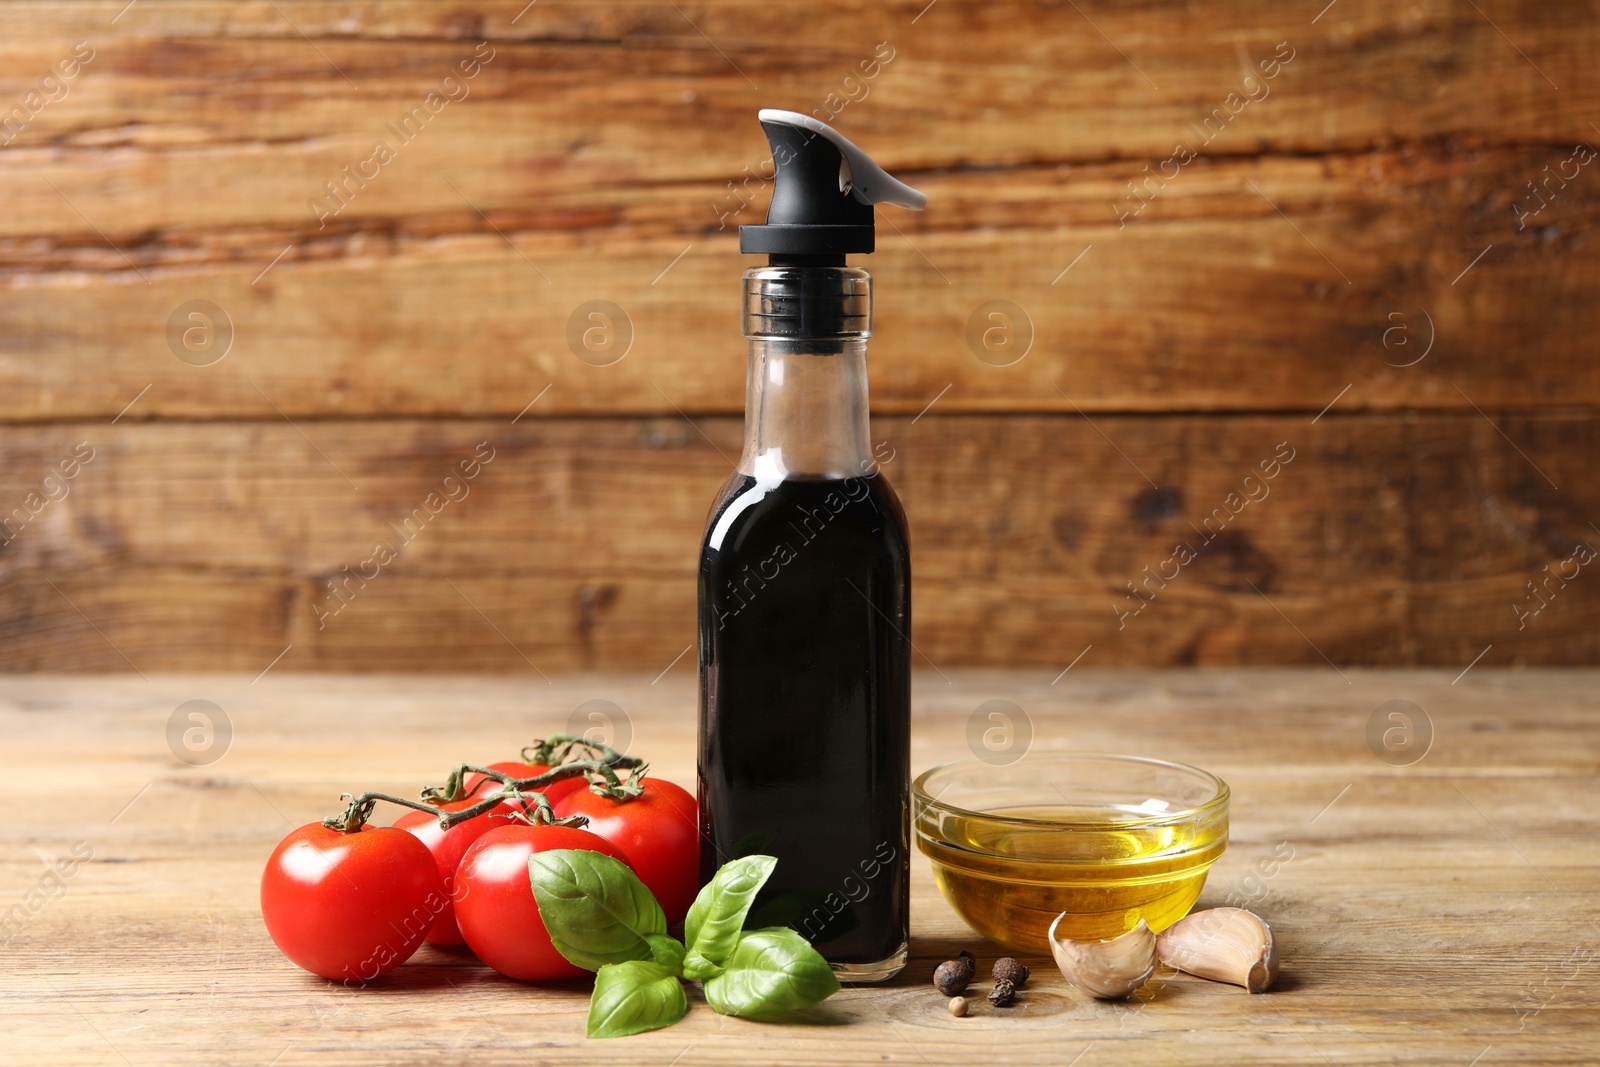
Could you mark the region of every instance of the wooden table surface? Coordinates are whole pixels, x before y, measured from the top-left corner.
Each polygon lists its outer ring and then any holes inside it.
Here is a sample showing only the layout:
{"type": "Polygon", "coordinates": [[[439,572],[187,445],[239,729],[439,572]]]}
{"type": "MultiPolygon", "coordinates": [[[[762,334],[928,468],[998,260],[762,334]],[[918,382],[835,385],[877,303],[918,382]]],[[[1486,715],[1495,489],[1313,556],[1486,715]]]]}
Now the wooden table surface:
{"type": "Polygon", "coordinates": [[[1233,786],[1231,848],[1214,869],[1199,906],[1246,894],[1277,931],[1286,976],[1268,996],[1165,973],[1128,1003],[1095,1003],[1075,993],[1043,959],[1019,1006],[955,1020],[928,982],[934,965],[963,947],[991,959],[997,950],[969,932],[938,895],[923,857],[913,859],[913,963],[883,988],[849,989],[795,1021],[766,1024],[720,1018],[692,994],[689,1018],[666,1031],[607,1043],[585,1042],[582,983],[537,987],[503,980],[467,957],[426,947],[385,984],[353,993],[302,973],[277,954],[259,919],[256,884],[267,853],[288,828],[334,812],[341,789],[415,790],[461,758],[505,758],[531,737],[561,729],[580,702],[605,698],[625,710],[632,749],[673,781],[693,780],[693,674],[681,668],[652,685],[649,676],[487,677],[299,676],[7,676],[0,687],[5,792],[0,877],[0,1062],[23,1064],[563,1064],[616,1056],[636,1065],[918,1063],[1475,1064],[1594,1063],[1600,1037],[1594,1024],[1600,741],[1596,671],[1453,672],[1207,671],[1038,673],[926,673],[916,680],[915,770],[967,755],[968,717],[987,699],[1011,699],[1028,714],[1035,748],[1137,752],[1197,763],[1233,786]],[[225,754],[204,766],[181,763],[168,748],[167,723],[181,703],[200,698],[222,707],[234,733],[225,754]],[[1381,760],[1369,743],[1369,718],[1391,699],[1420,706],[1411,747],[1381,760]],[[63,879],[45,872],[75,850],[93,856],[63,879]],[[1292,858],[1263,877],[1257,861],[1292,852],[1292,858]]]}

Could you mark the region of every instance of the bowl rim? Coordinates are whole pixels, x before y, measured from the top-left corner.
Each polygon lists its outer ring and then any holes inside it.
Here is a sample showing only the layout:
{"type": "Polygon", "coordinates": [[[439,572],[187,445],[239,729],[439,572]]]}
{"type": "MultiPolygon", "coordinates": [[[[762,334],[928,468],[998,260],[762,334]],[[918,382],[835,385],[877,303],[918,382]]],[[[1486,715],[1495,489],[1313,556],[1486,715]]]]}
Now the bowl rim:
{"type": "Polygon", "coordinates": [[[926,786],[928,779],[940,772],[971,765],[998,766],[978,757],[969,757],[936,765],[916,777],[912,784],[912,798],[916,806],[1008,825],[1037,828],[1096,829],[1161,826],[1227,809],[1232,790],[1220,776],[1195,766],[1155,757],[1113,753],[1064,751],[1038,753],[1042,757],[1063,760],[1096,760],[1127,764],[1141,764],[1191,773],[1214,784],[1215,790],[1208,800],[1192,807],[1126,819],[1106,820],[1037,819],[1005,815],[957,806],[929,795],[926,786]]]}

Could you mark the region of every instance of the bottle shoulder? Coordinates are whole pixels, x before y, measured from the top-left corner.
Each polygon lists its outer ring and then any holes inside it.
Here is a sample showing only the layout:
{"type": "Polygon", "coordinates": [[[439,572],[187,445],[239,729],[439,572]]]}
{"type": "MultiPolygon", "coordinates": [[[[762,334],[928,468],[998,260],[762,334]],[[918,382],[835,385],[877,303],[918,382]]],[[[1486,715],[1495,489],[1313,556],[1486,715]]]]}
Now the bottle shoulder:
{"type": "Polygon", "coordinates": [[[746,474],[735,474],[721,487],[710,508],[704,541],[705,547],[716,551],[739,542],[763,527],[791,528],[797,522],[809,527],[818,523],[886,536],[890,541],[904,542],[906,523],[901,502],[878,469],[868,475],[837,479],[796,478],[765,482],[746,474]]]}
{"type": "Polygon", "coordinates": [[[901,501],[881,467],[875,467],[872,475],[866,478],[872,483],[873,499],[892,513],[895,519],[903,529],[905,525],[905,518],[901,501]]]}
{"type": "Polygon", "coordinates": [[[706,534],[708,539],[713,529],[734,504],[742,499],[744,502],[738,510],[742,510],[754,499],[759,499],[762,493],[755,479],[739,471],[734,471],[723,483],[713,498],[708,513],[706,523],[706,534]]]}

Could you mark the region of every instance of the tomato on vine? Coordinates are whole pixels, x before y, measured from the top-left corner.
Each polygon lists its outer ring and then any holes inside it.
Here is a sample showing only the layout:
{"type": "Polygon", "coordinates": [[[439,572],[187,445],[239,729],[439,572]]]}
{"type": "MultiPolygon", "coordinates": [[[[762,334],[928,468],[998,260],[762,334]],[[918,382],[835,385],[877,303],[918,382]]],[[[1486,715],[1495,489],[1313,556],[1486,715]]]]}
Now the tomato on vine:
{"type": "MultiPolygon", "coordinates": [[[[431,944],[454,945],[465,944],[455,917],[456,874],[462,856],[479,837],[498,826],[507,826],[507,819],[495,813],[483,814],[442,830],[437,815],[421,811],[409,811],[393,823],[394,827],[406,830],[418,838],[433,855],[446,897],[444,905],[435,918],[425,940],[431,944]]],[[[439,810],[447,812],[461,811],[472,806],[476,801],[464,800],[440,805],[439,810]]]]}
{"type": "Polygon", "coordinates": [[[629,858],[614,844],[585,830],[567,826],[514,824],[495,827],[482,835],[467,849],[456,872],[455,917],[466,943],[481,960],[500,973],[522,980],[544,980],[576,977],[585,973],[554,948],[534,898],[528,860],[536,853],[566,849],[596,851],[627,863],[629,858]]]}
{"type": "Polygon", "coordinates": [[[555,815],[551,801],[581,788],[591,775],[599,787],[622,791],[635,787],[644,762],[575,735],[554,735],[523,752],[525,762],[455,766],[443,786],[427,786],[418,801],[372,791],[343,795],[348,804],[340,815],[292,831],[274,850],[263,873],[260,896],[264,922],[275,943],[295,963],[326,978],[362,985],[402,964],[426,938],[441,943],[468,943],[486,962],[516,977],[558,977],[576,974],[552,947],[535,907],[527,861],[532,852],[553,849],[591,849],[627,861],[621,849],[555,815]],[[415,809],[389,828],[366,825],[379,801],[415,809]],[[464,788],[491,779],[473,794],[464,788]],[[471,860],[472,879],[462,880],[471,860]]]}
{"type": "Polygon", "coordinates": [[[292,962],[324,978],[359,985],[385,974],[410,958],[426,937],[436,917],[449,903],[433,854],[414,836],[401,829],[364,827],[349,833],[315,822],[290,832],[271,854],[262,878],[260,896],[263,919],[271,938],[292,962]]]}

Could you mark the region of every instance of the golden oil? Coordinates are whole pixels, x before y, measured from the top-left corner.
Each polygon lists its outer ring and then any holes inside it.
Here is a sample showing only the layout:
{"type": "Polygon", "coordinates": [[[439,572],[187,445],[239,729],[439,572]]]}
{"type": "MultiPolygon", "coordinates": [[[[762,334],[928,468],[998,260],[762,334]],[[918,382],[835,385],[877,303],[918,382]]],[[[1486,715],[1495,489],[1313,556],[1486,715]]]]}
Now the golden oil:
{"type": "Polygon", "coordinates": [[[977,932],[997,942],[1025,951],[1048,953],[1047,931],[1057,916],[1065,912],[1056,935],[1077,940],[1107,939],[1125,932],[1142,919],[1158,932],[1187,914],[1200,893],[1208,869],[1227,847],[1226,820],[1198,819],[1153,825],[1125,807],[1096,808],[1076,805],[1003,808],[981,814],[948,812],[939,819],[936,834],[920,826],[919,845],[931,861],[939,888],[953,907],[977,932]]]}

